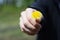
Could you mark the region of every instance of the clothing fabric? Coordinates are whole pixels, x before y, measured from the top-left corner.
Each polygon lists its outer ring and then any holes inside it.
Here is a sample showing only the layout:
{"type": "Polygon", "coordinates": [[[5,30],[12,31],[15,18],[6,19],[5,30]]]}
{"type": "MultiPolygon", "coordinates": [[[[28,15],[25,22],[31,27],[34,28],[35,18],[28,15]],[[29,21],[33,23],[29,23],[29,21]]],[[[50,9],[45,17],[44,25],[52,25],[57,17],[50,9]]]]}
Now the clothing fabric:
{"type": "Polygon", "coordinates": [[[32,8],[33,8],[37,10],[41,11],[44,16],[44,18],[40,24],[42,25],[42,27],[37,35],[37,40],[60,40],[60,0],[37,0],[29,7],[32,8]]]}

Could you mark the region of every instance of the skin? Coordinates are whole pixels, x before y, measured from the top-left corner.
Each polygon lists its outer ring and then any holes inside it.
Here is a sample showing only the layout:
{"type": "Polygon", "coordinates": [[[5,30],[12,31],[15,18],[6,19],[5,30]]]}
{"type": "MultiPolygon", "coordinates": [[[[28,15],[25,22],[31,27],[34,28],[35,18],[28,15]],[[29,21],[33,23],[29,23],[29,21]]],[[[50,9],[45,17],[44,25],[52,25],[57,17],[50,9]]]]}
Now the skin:
{"type": "Polygon", "coordinates": [[[40,30],[41,29],[41,25],[39,20],[33,19],[31,17],[32,12],[36,10],[35,9],[29,8],[28,7],[25,11],[21,12],[20,22],[20,26],[21,30],[22,31],[27,34],[29,35],[33,35],[37,34],[40,30]]]}

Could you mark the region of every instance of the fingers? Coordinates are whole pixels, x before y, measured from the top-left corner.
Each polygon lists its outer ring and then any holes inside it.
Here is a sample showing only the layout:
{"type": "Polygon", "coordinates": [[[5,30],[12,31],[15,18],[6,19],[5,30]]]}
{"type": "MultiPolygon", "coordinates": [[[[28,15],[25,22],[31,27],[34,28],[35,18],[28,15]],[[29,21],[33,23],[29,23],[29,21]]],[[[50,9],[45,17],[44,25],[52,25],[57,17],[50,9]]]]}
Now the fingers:
{"type": "Polygon", "coordinates": [[[35,18],[34,20],[31,16],[31,15],[33,11],[36,11],[34,9],[30,8],[28,9],[26,9],[26,13],[28,21],[33,25],[36,24],[35,18]],[[32,10],[31,11],[31,9],[32,9],[32,10]]]}
{"type": "Polygon", "coordinates": [[[23,32],[29,35],[35,35],[37,33],[35,32],[30,31],[30,32],[25,29],[22,29],[25,31],[23,32]]]}
{"type": "Polygon", "coordinates": [[[25,27],[23,23],[22,18],[20,18],[20,22],[21,20],[20,24],[21,28],[20,26],[21,30],[22,31],[29,34],[30,32],[30,30],[26,28],[25,27]]]}
{"type": "Polygon", "coordinates": [[[26,11],[27,18],[31,24],[35,25],[36,23],[40,23],[41,20],[37,19],[34,19],[31,17],[32,13],[33,12],[37,10],[31,8],[27,8],[26,11]],[[32,9],[32,10],[31,11],[31,9],[32,9]]]}
{"type": "Polygon", "coordinates": [[[24,25],[25,25],[32,30],[33,29],[35,29],[35,27],[33,27],[33,26],[28,20],[26,17],[26,13],[25,15],[26,12],[23,12],[21,18],[23,19],[24,25]],[[27,24],[28,24],[28,25],[27,26],[27,24]]]}
{"type": "Polygon", "coordinates": [[[19,22],[21,31],[23,31],[22,27],[23,28],[24,27],[22,19],[20,17],[20,24],[19,22]]]}
{"type": "Polygon", "coordinates": [[[38,22],[34,19],[31,18],[31,15],[32,11],[35,11],[30,9],[28,10],[27,8],[25,12],[24,10],[21,14],[20,21],[20,27],[22,31],[30,35],[34,35],[34,34],[38,33],[39,29],[40,31],[41,25],[38,23],[40,22],[38,22]]]}
{"type": "Polygon", "coordinates": [[[20,18],[20,26],[22,27],[20,27],[22,31],[30,35],[34,35],[35,34],[38,32],[37,29],[33,30],[33,31],[28,29],[28,27],[27,29],[25,25],[24,27],[24,24],[22,20],[22,18],[20,18]]]}

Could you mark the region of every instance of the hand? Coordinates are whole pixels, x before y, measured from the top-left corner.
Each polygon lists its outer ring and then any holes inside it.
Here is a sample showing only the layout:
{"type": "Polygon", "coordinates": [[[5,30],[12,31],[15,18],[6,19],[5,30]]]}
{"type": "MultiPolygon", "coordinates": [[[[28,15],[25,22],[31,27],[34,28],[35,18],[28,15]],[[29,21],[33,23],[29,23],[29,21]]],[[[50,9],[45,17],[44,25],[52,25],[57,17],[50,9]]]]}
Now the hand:
{"type": "Polygon", "coordinates": [[[29,8],[28,7],[25,11],[21,12],[20,23],[20,27],[22,31],[30,35],[32,35],[36,34],[40,31],[41,27],[40,22],[39,20],[32,19],[31,16],[32,12],[36,10],[35,9],[29,8]]]}

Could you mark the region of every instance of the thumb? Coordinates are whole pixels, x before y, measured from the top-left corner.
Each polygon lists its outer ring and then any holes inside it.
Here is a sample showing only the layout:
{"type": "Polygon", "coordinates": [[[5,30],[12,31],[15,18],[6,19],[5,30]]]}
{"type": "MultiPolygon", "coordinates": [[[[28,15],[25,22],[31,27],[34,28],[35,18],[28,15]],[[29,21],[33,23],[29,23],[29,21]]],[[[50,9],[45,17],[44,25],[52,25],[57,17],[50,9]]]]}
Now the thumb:
{"type": "Polygon", "coordinates": [[[42,19],[43,21],[43,16],[41,19],[38,19],[34,20],[38,23],[41,23],[42,19]]]}

